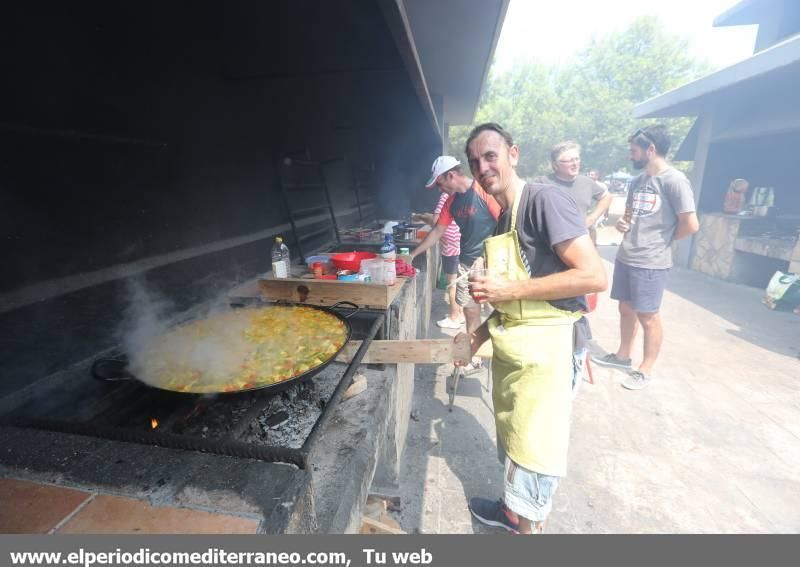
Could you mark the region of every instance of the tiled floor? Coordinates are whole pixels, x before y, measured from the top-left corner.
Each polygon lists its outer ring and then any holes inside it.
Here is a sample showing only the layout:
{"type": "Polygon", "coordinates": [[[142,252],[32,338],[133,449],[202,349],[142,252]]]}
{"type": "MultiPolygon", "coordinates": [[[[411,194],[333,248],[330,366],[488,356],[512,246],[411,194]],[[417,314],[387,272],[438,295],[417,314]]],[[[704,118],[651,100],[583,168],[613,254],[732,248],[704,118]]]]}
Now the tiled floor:
{"type": "Polygon", "coordinates": [[[0,478],[0,526],[0,533],[29,534],[46,534],[93,495],[88,493],[59,487],[9,479],[0,478]]]}
{"type": "Polygon", "coordinates": [[[164,507],[156,508],[144,501],[108,495],[99,495],[90,502],[78,513],[61,527],[57,533],[91,533],[95,534],[126,533],[151,533],[234,534],[255,533],[257,521],[250,519],[232,517],[195,510],[164,507]]]}
{"type": "Polygon", "coordinates": [[[258,527],[257,520],[182,508],[166,507],[156,507],[142,500],[85,492],[67,488],[5,478],[0,478],[0,533],[32,534],[36,533],[103,534],[141,534],[145,533],[178,534],[240,534],[255,533],[258,527]]]}

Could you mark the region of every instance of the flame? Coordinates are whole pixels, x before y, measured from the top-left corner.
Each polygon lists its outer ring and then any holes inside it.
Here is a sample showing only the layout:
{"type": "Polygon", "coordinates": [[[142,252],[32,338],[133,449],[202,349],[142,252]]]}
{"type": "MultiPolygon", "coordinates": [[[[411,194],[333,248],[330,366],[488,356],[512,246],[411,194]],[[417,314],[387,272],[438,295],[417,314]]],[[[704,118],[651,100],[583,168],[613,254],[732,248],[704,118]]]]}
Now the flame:
{"type": "Polygon", "coordinates": [[[150,422],[151,428],[152,429],[156,429],[158,426],[158,420],[155,418],[151,418],[150,422]]]}

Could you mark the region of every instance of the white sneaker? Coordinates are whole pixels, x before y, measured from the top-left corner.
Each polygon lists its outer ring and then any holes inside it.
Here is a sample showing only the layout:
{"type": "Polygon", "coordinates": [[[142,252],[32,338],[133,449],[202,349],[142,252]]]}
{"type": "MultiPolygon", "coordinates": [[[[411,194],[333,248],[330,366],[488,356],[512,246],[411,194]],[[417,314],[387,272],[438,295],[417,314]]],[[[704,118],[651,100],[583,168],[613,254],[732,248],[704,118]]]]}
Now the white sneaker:
{"type": "Polygon", "coordinates": [[[437,326],[441,328],[456,329],[460,329],[463,324],[464,324],[465,320],[458,321],[454,321],[448,317],[445,318],[436,322],[437,326]]]}

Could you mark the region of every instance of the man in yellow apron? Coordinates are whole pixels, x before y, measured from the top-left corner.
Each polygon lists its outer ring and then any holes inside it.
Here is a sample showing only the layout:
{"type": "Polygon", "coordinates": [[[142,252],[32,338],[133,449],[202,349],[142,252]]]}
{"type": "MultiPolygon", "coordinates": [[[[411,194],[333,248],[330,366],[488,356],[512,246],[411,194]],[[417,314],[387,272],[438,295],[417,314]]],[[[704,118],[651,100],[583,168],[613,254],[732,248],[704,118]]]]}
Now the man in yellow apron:
{"type": "Polygon", "coordinates": [[[490,338],[493,346],[493,399],[499,452],[505,465],[504,497],[501,502],[472,497],[469,508],[478,521],[519,533],[541,533],[559,479],[566,474],[572,398],[585,355],[585,342],[591,336],[584,316],[585,294],[606,290],[607,280],[603,264],[587,233],[585,222],[571,196],[556,187],[542,184],[526,184],[514,171],[520,154],[510,135],[497,124],[489,123],[474,128],[467,141],[466,150],[473,176],[502,207],[496,235],[484,242],[487,274],[473,276],[469,285],[477,303],[490,303],[495,310],[470,338],[473,351],[490,338]]]}

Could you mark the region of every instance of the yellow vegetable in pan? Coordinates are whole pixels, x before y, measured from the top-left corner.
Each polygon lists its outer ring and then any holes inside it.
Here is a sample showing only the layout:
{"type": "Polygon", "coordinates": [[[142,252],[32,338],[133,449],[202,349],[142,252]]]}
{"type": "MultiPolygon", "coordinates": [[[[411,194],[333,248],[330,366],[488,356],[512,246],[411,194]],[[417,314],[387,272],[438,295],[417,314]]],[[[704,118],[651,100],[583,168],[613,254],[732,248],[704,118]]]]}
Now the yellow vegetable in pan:
{"type": "Polygon", "coordinates": [[[155,387],[175,391],[193,393],[235,392],[263,387],[285,381],[318,367],[333,357],[348,339],[348,329],[345,323],[332,313],[306,306],[272,306],[255,309],[244,309],[228,311],[178,327],[151,341],[131,359],[131,369],[138,378],[155,387]]]}

